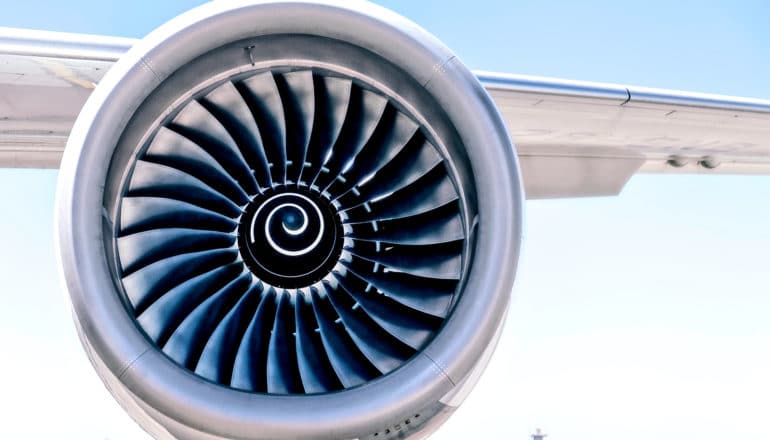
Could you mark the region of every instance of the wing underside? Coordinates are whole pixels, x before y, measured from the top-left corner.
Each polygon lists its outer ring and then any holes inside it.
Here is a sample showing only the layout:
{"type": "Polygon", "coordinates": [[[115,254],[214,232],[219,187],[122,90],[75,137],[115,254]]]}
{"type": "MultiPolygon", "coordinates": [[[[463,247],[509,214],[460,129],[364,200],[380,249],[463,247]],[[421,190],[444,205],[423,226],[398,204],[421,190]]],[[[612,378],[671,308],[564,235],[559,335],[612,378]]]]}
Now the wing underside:
{"type": "MultiPolygon", "coordinates": [[[[613,195],[619,193],[630,177],[637,173],[709,173],[770,174],[770,101],[535,77],[477,72],[478,77],[497,104],[517,148],[528,198],[544,198],[613,195]]],[[[0,28],[0,167],[57,168],[70,130],[87,97],[113,63],[137,41],[128,39],[0,28]]]]}
{"type": "Polygon", "coordinates": [[[57,168],[71,128],[83,105],[93,89],[113,63],[134,44],[135,40],[119,38],[0,28],[0,167],[35,168],[57,168]]]}
{"type": "Polygon", "coordinates": [[[701,173],[770,174],[770,101],[637,87],[478,72],[479,77],[497,104],[517,147],[529,198],[605,195],[617,194],[632,175],[638,172],[651,173],[701,173]]]}

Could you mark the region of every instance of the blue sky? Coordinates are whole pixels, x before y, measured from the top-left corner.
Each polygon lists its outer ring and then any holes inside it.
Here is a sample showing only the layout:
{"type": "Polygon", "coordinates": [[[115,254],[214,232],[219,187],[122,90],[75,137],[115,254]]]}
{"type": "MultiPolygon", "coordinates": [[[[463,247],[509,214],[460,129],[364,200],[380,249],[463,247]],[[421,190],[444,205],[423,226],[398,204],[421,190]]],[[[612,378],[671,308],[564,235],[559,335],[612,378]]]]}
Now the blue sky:
{"type": "MultiPolygon", "coordinates": [[[[770,301],[767,263],[770,258],[770,176],[635,176],[620,197],[528,202],[524,254],[507,327],[493,361],[477,389],[436,438],[526,439],[537,426],[552,434],[548,439],[770,439],[770,427],[764,421],[770,393],[770,301]]],[[[613,1],[551,2],[394,0],[380,2],[426,27],[457,52],[470,68],[770,98],[770,34],[767,27],[770,3],[763,1],[613,1]]],[[[55,268],[52,216],[56,171],[0,170],[0,199],[5,207],[0,218],[0,342],[5,354],[0,372],[5,438],[133,439],[140,433],[110,399],[90,369],[75,336],[55,268]]],[[[157,1],[29,0],[4,6],[0,25],[137,37],[201,1],[157,1]]]]}

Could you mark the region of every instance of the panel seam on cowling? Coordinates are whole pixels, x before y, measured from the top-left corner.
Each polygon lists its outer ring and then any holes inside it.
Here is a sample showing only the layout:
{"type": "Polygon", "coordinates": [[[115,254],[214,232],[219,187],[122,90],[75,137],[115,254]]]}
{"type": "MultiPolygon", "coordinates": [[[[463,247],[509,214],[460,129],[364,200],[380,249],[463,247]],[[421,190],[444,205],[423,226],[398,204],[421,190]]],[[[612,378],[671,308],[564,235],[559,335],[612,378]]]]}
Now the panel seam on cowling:
{"type": "Polygon", "coordinates": [[[151,350],[151,347],[147,347],[144,351],[126,365],[122,370],[118,376],[118,379],[122,381],[123,377],[127,372],[137,361],[151,350]]]}
{"type": "Polygon", "coordinates": [[[155,78],[159,83],[163,81],[162,80],[161,77],[157,74],[150,64],[146,57],[141,57],[141,63],[152,73],[155,78]]]}
{"type": "Polygon", "coordinates": [[[446,66],[451,62],[457,58],[457,57],[453,55],[443,63],[439,65],[434,65],[432,75],[422,84],[423,88],[427,88],[436,75],[444,71],[446,66]]]}
{"type": "Polygon", "coordinates": [[[453,387],[457,386],[455,382],[445,370],[442,366],[438,364],[435,360],[426,353],[421,353],[432,362],[439,371],[452,385],[453,387]]]}

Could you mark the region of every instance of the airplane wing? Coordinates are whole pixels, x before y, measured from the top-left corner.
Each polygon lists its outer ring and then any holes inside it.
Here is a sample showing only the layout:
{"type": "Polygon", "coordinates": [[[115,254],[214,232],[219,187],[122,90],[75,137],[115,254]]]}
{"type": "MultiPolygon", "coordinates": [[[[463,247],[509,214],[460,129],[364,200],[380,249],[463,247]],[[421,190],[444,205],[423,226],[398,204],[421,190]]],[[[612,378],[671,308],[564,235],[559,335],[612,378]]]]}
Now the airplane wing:
{"type": "MultiPolygon", "coordinates": [[[[608,84],[484,72],[475,73],[496,102],[517,148],[528,199],[612,195],[618,194],[630,177],[637,173],[706,173],[770,174],[770,101],[608,84]]],[[[112,64],[137,41],[133,39],[0,28],[0,167],[57,168],[70,130],[82,106],[92,90],[112,64]]]]}
{"type": "Polygon", "coordinates": [[[517,148],[528,198],[574,197],[618,194],[630,177],[636,173],[703,173],[770,174],[770,101],[638,87],[524,76],[477,72],[478,76],[497,104],[517,148]]]}
{"type": "Polygon", "coordinates": [[[128,39],[4,28],[0,28],[0,167],[35,168],[57,168],[71,128],[84,103],[95,86],[114,62],[134,44],[135,40],[128,39]]]}

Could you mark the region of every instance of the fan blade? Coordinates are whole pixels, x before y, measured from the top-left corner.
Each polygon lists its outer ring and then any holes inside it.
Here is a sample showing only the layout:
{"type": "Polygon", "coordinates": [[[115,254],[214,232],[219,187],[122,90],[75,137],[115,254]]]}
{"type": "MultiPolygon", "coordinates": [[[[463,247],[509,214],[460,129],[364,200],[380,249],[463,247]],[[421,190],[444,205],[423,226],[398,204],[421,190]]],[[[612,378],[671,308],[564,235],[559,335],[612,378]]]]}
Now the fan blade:
{"type": "Polygon", "coordinates": [[[334,370],[343,386],[347,388],[365,383],[378,375],[376,370],[356,347],[345,330],[341,328],[327,299],[322,299],[316,290],[312,288],[312,302],[316,318],[328,357],[334,370]]]}
{"type": "Polygon", "coordinates": [[[285,394],[302,393],[303,391],[297,365],[295,342],[293,334],[293,323],[294,317],[291,309],[292,305],[288,294],[284,292],[279,299],[269,343],[267,362],[267,389],[268,393],[285,394]]]}
{"type": "Polygon", "coordinates": [[[275,315],[276,299],[275,291],[271,288],[262,296],[258,307],[239,345],[234,364],[230,385],[236,388],[250,391],[267,392],[267,362],[270,333],[275,315]]]}
{"type": "Polygon", "coordinates": [[[228,384],[232,375],[233,365],[239,343],[242,339],[251,317],[256,310],[262,290],[259,283],[252,283],[247,293],[243,295],[217,326],[204,347],[195,369],[195,373],[216,382],[228,384]]]}
{"type": "Polygon", "coordinates": [[[172,257],[176,255],[201,251],[226,248],[232,246],[235,242],[235,236],[231,234],[213,231],[205,231],[181,228],[167,228],[146,231],[117,238],[117,245],[124,276],[143,267],[166,258],[172,257]]]}
{"type": "Polygon", "coordinates": [[[335,144],[341,131],[348,111],[352,86],[352,80],[334,77],[315,77],[315,78],[316,103],[315,120],[312,135],[306,156],[305,163],[300,181],[305,185],[309,186],[321,170],[322,163],[335,144]]]}
{"type": "Polygon", "coordinates": [[[396,157],[372,175],[365,178],[363,182],[353,189],[337,199],[345,210],[383,197],[403,187],[407,186],[436,167],[442,165],[442,159],[432,145],[425,140],[410,143],[396,155],[396,157]]]}
{"type": "Polygon", "coordinates": [[[121,202],[120,231],[122,235],[127,235],[154,229],[181,227],[222,232],[233,232],[238,225],[234,220],[221,214],[183,201],[160,197],[124,197],[121,202]]]}
{"type": "Polygon", "coordinates": [[[449,280],[460,280],[462,272],[462,258],[463,240],[443,244],[424,246],[402,245],[395,245],[387,244],[382,246],[382,250],[378,252],[373,247],[363,246],[362,242],[360,246],[352,246],[346,250],[356,256],[381,265],[387,267],[389,271],[403,272],[422,277],[449,280]]]}
{"type": "Polygon", "coordinates": [[[348,218],[347,223],[358,223],[376,220],[389,220],[416,216],[435,210],[459,199],[453,184],[441,166],[437,167],[409,185],[382,198],[362,206],[346,211],[348,218]]]}
{"type": "Polygon", "coordinates": [[[170,335],[189,314],[195,308],[206,298],[216,292],[235,279],[244,271],[241,263],[234,263],[229,265],[217,268],[187,280],[166,292],[138,315],[138,320],[149,337],[159,345],[163,345],[170,335]]]}
{"type": "Polygon", "coordinates": [[[423,278],[403,273],[394,272],[384,273],[377,272],[357,273],[346,264],[352,273],[374,287],[388,297],[408,307],[436,317],[446,318],[457,282],[453,281],[423,278]]]}
{"type": "Polygon", "coordinates": [[[276,81],[272,73],[266,72],[251,77],[240,83],[238,87],[246,101],[259,128],[267,157],[270,165],[272,181],[276,183],[286,181],[286,164],[287,160],[286,143],[286,129],[284,117],[285,112],[276,81]]]}
{"type": "Polygon", "coordinates": [[[367,283],[357,279],[350,279],[335,274],[341,286],[379,326],[403,343],[415,350],[420,350],[430,339],[440,326],[441,320],[435,317],[418,312],[403,305],[379,293],[365,291],[367,283]]]}
{"type": "Polygon", "coordinates": [[[242,205],[248,202],[248,197],[241,187],[209,153],[193,142],[181,135],[162,126],[153,139],[151,145],[145,153],[144,160],[174,168],[193,176],[219,192],[225,195],[236,204],[242,205]]]}
{"type": "Polygon", "coordinates": [[[276,81],[281,94],[285,112],[285,122],[287,129],[287,183],[298,183],[301,175],[314,123],[315,97],[313,75],[310,70],[291,72],[276,76],[276,81]]]}
{"type": "Polygon", "coordinates": [[[352,310],[356,306],[355,301],[350,301],[350,297],[341,294],[340,290],[331,288],[327,281],[323,283],[334,309],[340,318],[350,337],[369,362],[377,368],[381,374],[386,374],[401,365],[414,353],[410,350],[405,350],[393,341],[391,336],[380,328],[365,314],[352,310]]]}
{"type": "Polygon", "coordinates": [[[369,140],[383,117],[387,104],[387,99],[380,95],[354,86],[351,95],[350,107],[341,133],[330,155],[323,165],[326,171],[319,174],[313,184],[319,188],[327,188],[344,170],[353,161],[369,140]]]}
{"type": "Polygon", "coordinates": [[[242,154],[236,142],[222,123],[198,101],[192,99],[174,119],[169,128],[183,135],[203,148],[221,164],[223,168],[229,171],[234,179],[240,183],[248,194],[253,194],[257,192],[257,184],[248,164],[242,154]]]}
{"type": "Polygon", "coordinates": [[[127,296],[137,313],[141,313],[147,306],[170,289],[193,277],[223,265],[231,263],[238,258],[238,251],[230,249],[224,250],[208,250],[175,256],[161,260],[143,268],[123,278],[123,285],[127,296]]]}
{"type": "Polygon", "coordinates": [[[320,393],[342,389],[342,385],[339,381],[326,355],[320,334],[315,331],[316,323],[311,303],[310,305],[303,295],[297,301],[295,308],[296,340],[298,366],[304,389],[306,393],[320,393]]]}
{"type": "Polygon", "coordinates": [[[251,274],[243,274],[216,293],[208,298],[190,313],[173,333],[162,347],[165,353],[181,365],[194,370],[200,356],[206,343],[219,322],[246,292],[251,279],[251,274]]]}
{"type": "Polygon", "coordinates": [[[269,166],[261,134],[252,114],[243,97],[232,82],[228,81],[209,93],[201,103],[210,112],[217,118],[232,136],[261,187],[272,187],[272,182],[269,166]]]}
{"type": "Polygon", "coordinates": [[[224,195],[193,176],[174,168],[139,160],[136,164],[127,195],[135,196],[166,197],[184,201],[205,208],[210,209],[230,217],[238,216],[241,211],[240,207],[224,195]]]}
{"type": "Polygon", "coordinates": [[[419,127],[412,119],[402,113],[393,110],[385,113],[390,117],[383,119],[366,146],[354,160],[350,169],[343,173],[345,184],[338,180],[334,182],[327,190],[332,196],[336,198],[361,182],[367,175],[371,175],[393,159],[415,136],[419,127]]]}
{"type": "Polygon", "coordinates": [[[363,240],[412,245],[430,245],[450,242],[463,239],[465,235],[460,215],[456,203],[451,203],[438,209],[411,217],[380,221],[362,224],[354,224],[351,232],[346,234],[352,238],[363,240]]]}

